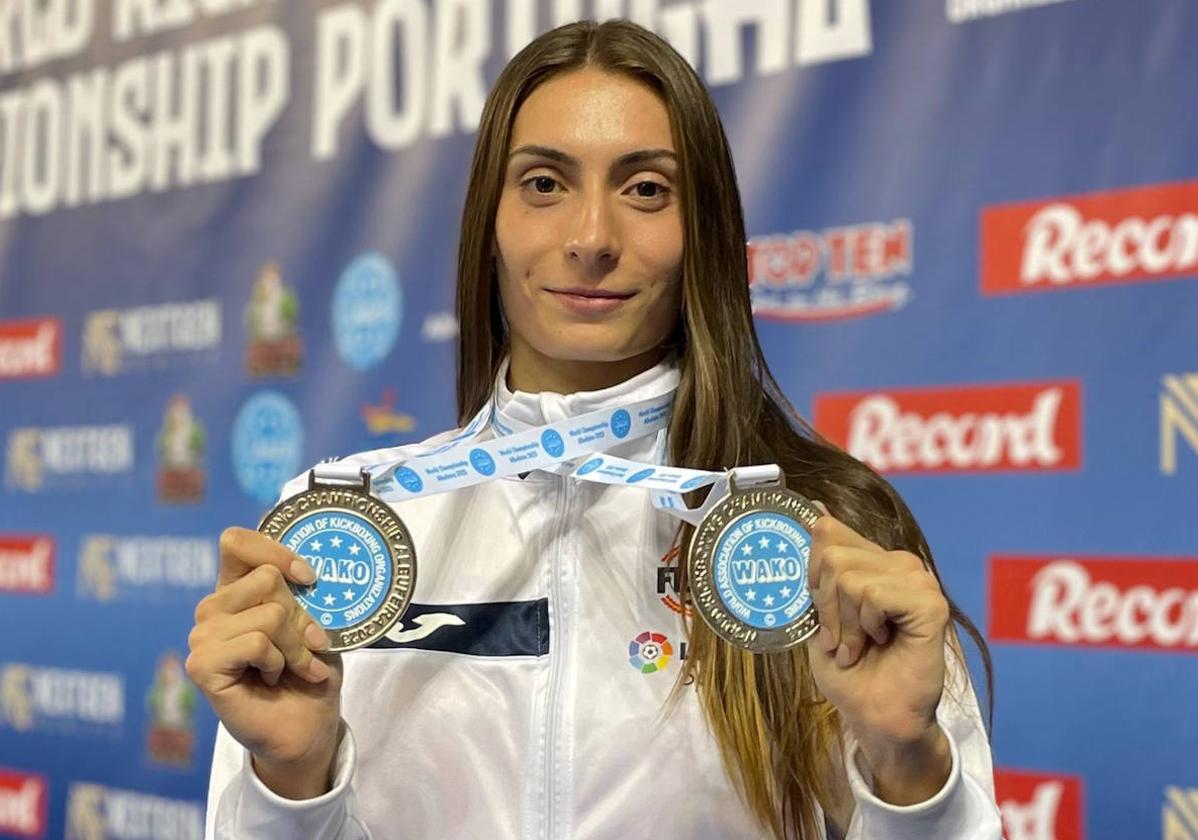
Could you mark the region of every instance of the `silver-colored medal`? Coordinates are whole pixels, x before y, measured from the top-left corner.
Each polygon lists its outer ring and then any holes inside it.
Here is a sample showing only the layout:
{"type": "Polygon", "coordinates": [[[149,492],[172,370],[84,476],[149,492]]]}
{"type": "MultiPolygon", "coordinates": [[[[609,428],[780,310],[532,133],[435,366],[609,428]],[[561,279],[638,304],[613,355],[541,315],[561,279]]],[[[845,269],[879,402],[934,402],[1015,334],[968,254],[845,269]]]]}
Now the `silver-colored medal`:
{"type": "Polygon", "coordinates": [[[737,646],[759,653],[780,651],[802,643],[819,629],[818,617],[809,588],[808,564],[812,540],[810,530],[820,513],[809,501],[778,483],[739,490],[731,481],[729,494],[714,505],[697,526],[687,555],[691,602],[707,625],[720,637],[737,646]]]}
{"type": "Polygon", "coordinates": [[[366,646],[383,637],[403,615],[410,602],[416,576],[416,559],[412,538],[402,520],[391,507],[371,494],[369,475],[363,470],[351,473],[343,467],[334,467],[335,479],[309,472],[309,489],[287,499],[268,512],[257,529],[286,546],[310,564],[318,579],[310,586],[289,585],[295,598],[331,638],[330,652],[340,652],[366,646]]]}

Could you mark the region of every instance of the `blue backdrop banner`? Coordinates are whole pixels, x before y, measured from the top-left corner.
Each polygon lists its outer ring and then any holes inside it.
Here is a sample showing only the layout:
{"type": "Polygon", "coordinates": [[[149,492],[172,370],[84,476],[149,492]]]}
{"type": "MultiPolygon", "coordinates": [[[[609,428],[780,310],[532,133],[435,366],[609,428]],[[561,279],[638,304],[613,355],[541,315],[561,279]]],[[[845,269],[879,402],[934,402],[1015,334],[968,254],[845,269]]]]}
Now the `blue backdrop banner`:
{"type": "Polygon", "coordinates": [[[182,669],[195,604],[214,585],[221,528],[256,524],[287,478],[325,457],[421,439],[454,424],[454,268],[465,179],[485,94],[508,58],[541,31],[576,18],[627,16],[663,34],[697,69],[717,101],[732,144],[748,221],[752,297],[765,353],[789,396],[823,433],[894,480],[925,528],[950,592],[987,633],[996,662],[995,775],[1010,840],[1198,840],[1198,342],[1198,4],[1184,0],[768,0],[738,3],[658,0],[174,0],[0,0],[0,734],[0,837],[200,838],[215,718],[182,669]]]}

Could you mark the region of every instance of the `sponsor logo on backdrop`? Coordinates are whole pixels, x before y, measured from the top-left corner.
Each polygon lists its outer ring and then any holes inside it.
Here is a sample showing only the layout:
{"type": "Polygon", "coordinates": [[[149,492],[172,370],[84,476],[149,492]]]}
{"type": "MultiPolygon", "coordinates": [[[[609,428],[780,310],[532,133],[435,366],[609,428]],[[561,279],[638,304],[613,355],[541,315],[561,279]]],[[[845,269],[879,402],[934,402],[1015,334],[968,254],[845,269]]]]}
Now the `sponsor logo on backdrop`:
{"type": "Polygon", "coordinates": [[[998,768],[995,772],[995,793],[1002,815],[1006,840],[1083,840],[1083,783],[1079,776],[1050,774],[998,768]]]}
{"type": "Polygon", "coordinates": [[[194,503],[203,500],[206,484],[206,470],[203,463],[206,442],[204,428],[192,413],[190,400],[185,394],[176,394],[169,400],[155,444],[158,461],[156,488],[158,500],[167,503],[194,503]]]}
{"type": "Polygon", "coordinates": [[[267,262],[260,270],[255,282],[251,298],[245,310],[245,317],[248,339],[246,351],[246,368],[251,377],[295,376],[302,365],[303,347],[298,331],[299,304],[293,289],[284,284],[280,266],[274,262],[267,262]]]}
{"type": "Polygon", "coordinates": [[[946,0],[946,17],[950,23],[958,24],[982,18],[992,17],[1015,12],[1019,12],[1038,7],[1058,4],[1070,0],[946,0]]]}
{"type": "Polygon", "coordinates": [[[222,331],[220,302],[216,300],[191,301],[120,309],[94,310],[85,317],[82,341],[82,372],[110,376],[118,375],[132,363],[138,367],[163,366],[173,357],[218,350],[222,331]]]}
{"type": "Polygon", "coordinates": [[[50,377],[61,373],[62,341],[62,326],[60,321],[54,317],[22,320],[0,321],[0,380],[50,377]]]}
{"type": "Polygon", "coordinates": [[[1004,383],[934,388],[926,387],[815,395],[814,424],[822,434],[880,472],[923,473],[1074,470],[1081,464],[1081,384],[1077,380],[1036,383],[1004,383]]]}
{"type": "Polygon", "coordinates": [[[680,571],[678,563],[678,557],[681,550],[677,547],[672,547],[668,553],[659,560],[656,569],[656,592],[662,604],[675,613],[690,618],[693,613],[693,608],[688,598],[684,603],[680,590],[679,583],[680,571]]]}
{"type": "Polygon", "coordinates": [[[132,426],[115,424],[102,426],[53,427],[24,427],[10,431],[7,442],[5,480],[6,487],[31,493],[38,492],[50,480],[81,480],[93,476],[111,476],[131,472],[135,460],[132,426]]]}
{"type": "Polygon", "coordinates": [[[79,782],[71,785],[68,791],[66,807],[66,840],[202,840],[204,833],[204,807],[202,803],[164,797],[128,790],[106,787],[98,784],[79,782]]]}
{"type": "Polygon", "coordinates": [[[23,838],[44,838],[47,830],[47,814],[49,794],[47,779],[41,775],[15,770],[0,768],[0,836],[23,838]]]}
{"type": "Polygon", "coordinates": [[[278,392],[265,391],[254,395],[241,407],[234,424],[232,438],[232,452],[234,468],[239,484],[248,495],[262,503],[274,503],[283,485],[299,471],[303,448],[303,431],[299,412],[289,399],[278,392]]]}
{"type": "Polygon", "coordinates": [[[149,726],[147,734],[147,752],[152,761],[179,768],[188,768],[192,766],[195,741],[194,722],[196,692],[191,680],[185,675],[182,658],[175,652],[171,651],[162,655],[158,662],[154,681],[147,694],[146,703],[149,714],[149,726]]]}
{"type": "Polygon", "coordinates": [[[219,562],[215,542],[208,538],[149,536],[116,536],[104,534],[87,534],[81,540],[76,580],[76,592],[79,599],[105,602],[118,601],[161,602],[177,601],[192,603],[213,587],[216,580],[219,562]]]}
{"type": "Polygon", "coordinates": [[[421,336],[424,341],[430,343],[450,341],[457,339],[459,331],[459,325],[455,314],[451,311],[433,312],[426,316],[423,322],[421,330],[421,336]]]}
{"type": "Polygon", "coordinates": [[[1170,786],[1165,789],[1165,802],[1162,808],[1162,840],[1198,840],[1198,789],[1186,789],[1170,786]]]}
{"type": "Polygon", "coordinates": [[[1162,650],[1177,652],[1198,652],[1198,558],[1174,559],[1125,557],[1037,557],[997,555],[989,559],[989,638],[994,641],[1092,647],[1162,650]]]}
{"type": "Polygon", "coordinates": [[[334,293],[331,310],[332,330],[336,346],[343,360],[355,370],[365,370],[378,364],[392,351],[398,337],[403,315],[403,290],[397,275],[390,262],[380,254],[372,252],[357,257],[342,273],[334,293]]]}
{"type": "Polygon", "coordinates": [[[911,298],[911,288],[905,280],[913,270],[913,234],[910,220],[900,219],[889,223],[878,222],[816,231],[800,231],[755,237],[748,244],[749,275],[754,313],[759,317],[796,321],[833,320],[865,316],[900,308],[911,298]]]}
{"type": "Polygon", "coordinates": [[[124,686],[121,674],[29,665],[24,663],[0,662],[0,732],[7,728],[20,732],[38,731],[89,732],[119,735],[124,719],[124,686]]]}
{"type": "Polygon", "coordinates": [[[988,207],[981,214],[981,287],[985,294],[994,295],[1198,276],[1198,180],[988,207]]]}
{"type": "Polygon", "coordinates": [[[55,544],[53,537],[48,535],[31,536],[0,533],[0,594],[13,593],[48,594],[54,587],[55,544]]]}
{"type": "Polygon", "coordinates": [[[384,390],[378,405],[365,404],[361,408],[361,415],[370,435],[377,436],[392,434],[406,434],[415,430],[416,422],[412,415],[396,410],[397,394],[395,390],[389,388],[384,390]]]}
{"type": "Polygon", "coordinates": [[[1174,475],[1177,470],[1178,440],[1182,438],[1194,455],[1198,457],[1198,372],[1182,375],[1170,375],[1163,378],[1160,399],[1160,470],[1165,475],[1174,475]]]}

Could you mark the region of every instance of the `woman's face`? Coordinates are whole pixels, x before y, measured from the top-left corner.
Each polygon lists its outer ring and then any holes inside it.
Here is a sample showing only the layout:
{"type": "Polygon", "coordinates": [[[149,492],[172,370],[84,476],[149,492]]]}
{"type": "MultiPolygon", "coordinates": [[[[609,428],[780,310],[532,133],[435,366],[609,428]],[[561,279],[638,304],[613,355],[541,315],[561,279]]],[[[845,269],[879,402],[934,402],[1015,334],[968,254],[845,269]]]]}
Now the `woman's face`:
{"type": "Polygon", "coordinates": [[[511,334],[513,362],[532,359],[586,362],[616,362],[655,352],[673,330],[680,311],[683,222],[676,189],[677,167],[667,111],[662,101],[648,87],[628,77],[588,68],[555,76],[536,89],[521,106],[514,123],[505,180],[496,216],[498,288],[511,334]]]}

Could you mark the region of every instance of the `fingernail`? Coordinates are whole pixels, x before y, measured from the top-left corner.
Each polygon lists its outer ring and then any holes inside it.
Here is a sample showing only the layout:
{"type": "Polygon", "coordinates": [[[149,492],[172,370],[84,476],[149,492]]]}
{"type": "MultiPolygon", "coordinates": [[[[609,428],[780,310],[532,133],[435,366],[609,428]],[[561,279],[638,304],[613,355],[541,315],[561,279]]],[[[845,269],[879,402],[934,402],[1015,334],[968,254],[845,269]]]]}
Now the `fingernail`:
{"type": "Polygon", "coordinates": [[[329,667],[319,658],[313,657],[309,665],[309,672],[312,677],[318,681],[322,681],[328,677],[329,673],[329,667]]]}
{"type": "Polygon", "coordinates": [[[820,510],[822,514],[827,515],[831,515],[826,505],[822,501],[816,500],[812,500],[812,504],[820,510]]]}
{"type": "Polygon", "coordinates": [[[828,626],[821,626],[820,635],[820,644],[821,648],[825,654],[831,653],[836,647],[836,641],[828,626]]]}
{"type": "Polygon", "coordinates": [[[843,668],[847,668],[851,663],[851,652],[847,645],[848,644],[841,643],[836,652],[836,661],[837,665],[843,668]]]}
{"type": "Polygon", "coordinates": [[[330,645],[330,641],[326,633],[319,626],[310,623],[304,630],[304,638],[307,645],[311,648],[317,650],[326,650],[330,645]]]}
{"type": "Polygon", "coordinates": [[[292,578],[301,583],[307,585],[314,583],[317,578],[313,570],[307,563],[298,559],[291,562],[290,574],[292,578]]]}

